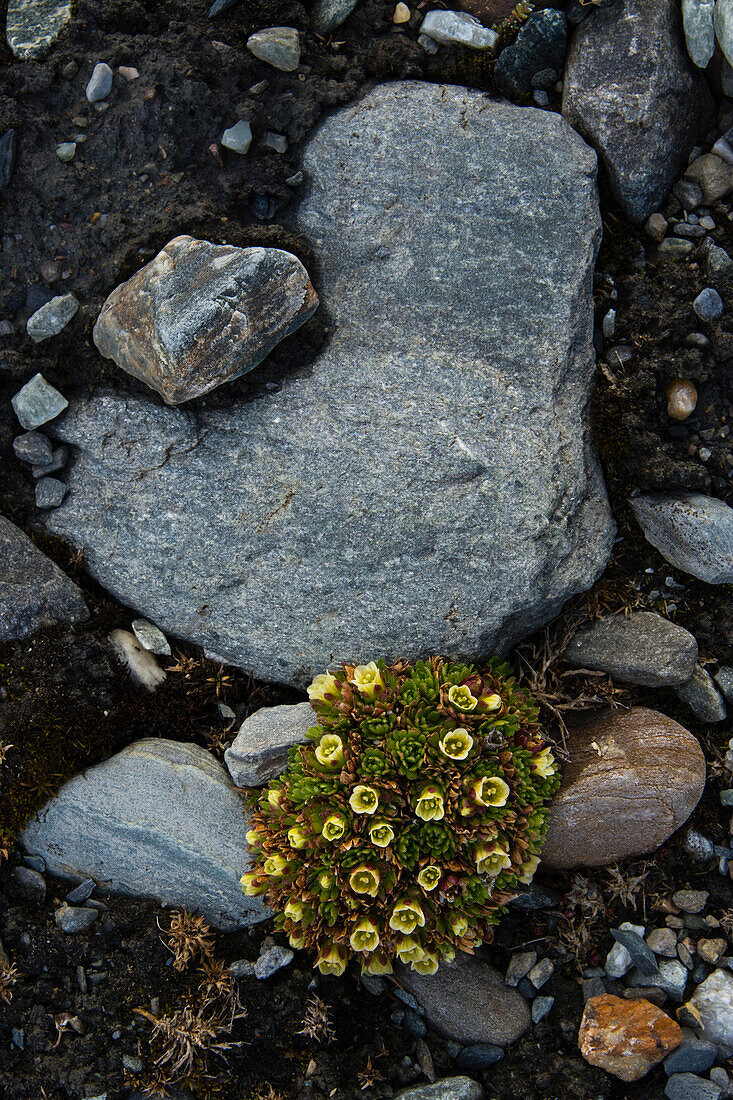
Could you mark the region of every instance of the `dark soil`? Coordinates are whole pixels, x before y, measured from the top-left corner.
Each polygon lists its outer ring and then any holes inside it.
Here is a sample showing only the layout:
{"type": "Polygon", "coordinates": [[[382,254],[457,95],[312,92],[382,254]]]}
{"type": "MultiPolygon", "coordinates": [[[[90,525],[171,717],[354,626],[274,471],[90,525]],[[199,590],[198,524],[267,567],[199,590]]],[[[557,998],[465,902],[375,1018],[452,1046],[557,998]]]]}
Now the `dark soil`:
{"type": "MultiPolygon", "coordinates": [[[[0,77],[0,132],[14,126],[20,147],[12,185],[1,194],[0,319],[12,322],[15,334],[0,338],[0,447],[6,475],[0,486],[0,508],[82,586],[92,613],[89,623],[0,647],[0,741],[11,744],[1,774],[0,835],[10,848],[24,819],[70,776],[144,735],[193,740],[220,755],[244,716],[260,706],[295,701],[299,696],[206,661],[191,645],[176,646],[166,682],[153,696],[132,685],[109,651],[106,634],[132,617],[87,577],[82,559],[42,533],[33,504],[33,484],[11,451],[17,429],[8,398],[38,370],[71,399],[103,380],[131,391],[139,385],[101,359],[91,343],[91,326],[106,296],[174,236],[185,232],[217,242],[282,244],[301,256],[318,284],[317,256],[285,227],[298,187],[286,183],[298,170],[299,144],[325,112],[356,99],[370,82],[396,77],[448,81],[491,89],[491,69],[483,59],[443,48],[432,58],[415,42],[421,3],[407,28],[392,27],[393,0],[362,0],[353,16],[326,42],[309,31],[308,5],[284,0],[244,0],[211,23],[201,0],[80,0],[75,21],[42,63],[17,63],[5,49],[0,77]],[[302,64],[297,74],[279,73],[245,51],[248,34],[273,24],[295,26],[302,32],[302,64]],[[61,336],[36,347],[25,334],[26,318],[45,300],[71,289],[83,307],[61,336]],[[84,91],[93,63],[137,66],[141,79],[127,85],[118,75],[105,112],[87,104],[84,91]],[[221,132],[241,117],[251,118],[256,141],[245,159],[217,147],[221,132]],[[267,130],[285,133],[291,146],[284,156],[257,146],[267,130]],[[71,165],[57,160],[56,144],[86,134],[71,165]],[[235,710],[236,720],[222,719],[221,702],[235,710]]],[[[729,315],[715,330],[696,321],[690,304],[703,285],[713,285],[731,302],[733,286],[704,276],[704,259],[661,262],[651,241],[618,218],[609,201],[596,291],[599,320],[612,304],[619,315],[614,343],[630,345],[634,357],[621,367],[605,348],[595,403],[596,432],[621,537],[608,572],[583,606],[588,614],[632,605],[659,609],[696,633],[704,659],[733,663],[733,599],[729,587],[706,587],[672,569],[642,538],[626,502],[633,489],[695,488],[732,501],[733,325],[729,315]],[[696,414],[680,426],[667,418],[665,389],[673,377],[692,378],[701,394],[696,414]],[[692,331],[704,331],[711,343],[702,351],[686,342],[692,331]]],[[[25,901],[11,874],[19,855],[14,850],[0,872],[0,937],[19,974],[8,1005],[0,1001],[0,1095],[11,1100],[72,1100],[103,1095],[119,1100],[137,1085],[156,1081],[150,1023],[136,1008],[160,1017],[202,1000],[202,974],[193,967],[179,973],[164,940],[171,916],[153,904],[110,898],[93,931],[67,936],[54,925],[54,913],[69,887],[50,879],[43,904],[25,901]],[[123,1055],[143,1062],[142,1074],[123,1068],[123,1055]]],[[[196,1088],[231,1100],[386,1097],[416,1079],[431,1057],[438,1077],[456,1074],[455,1049],[434,1033],[417,1040],[397,1014],[403,1007],[391,990],[376,998],[360,988],[355,977],[322,980],[299,955],[292,966],[265,982],[244,978],[236,984],[247,1015],[231,1028],[234,1046],[201,1070],[196,1088]],[[308,1004],[317,995],[327,1007],[334,1037],[302,1035],[308,1004]]],[[[674,837],[667,848],[625,875],[650,872],[636,910],[620,902],[601,871],[579,889],[602,900],[595,916],[572,905],[570,876],[550,882],[564,898],[553,910],[507,916],[485,957],[502,969],[512,948],[529,942],[556,961],[556,974],[541,992],[557,998],[549,1016],[479,1078],[496,1100],[661,1099],[666,1079],[661,1069],[629,1087],[582,1062],[575,1037],[582,1010],[581,968],[601,962],[612,943],[608,929],[625,919],[660,926],[665,914],[654,906],[683,885],[711,890],[708,912],[718,917],[733,906],[731,881],[687,861],[674,837]]],[[[671,692],[630,691],[623,702],[658,707],[691,728],[701,739],[713,777],[692,822],[717,843],[726,843],[727,827],[719,807],[720,764],[732,723],[704,729],[671,692]]],[[[327,337],[328,319],[321,310],[252,377],[223,388],[207,400],[223,401],[265,382],[269,369],[304,367],[327,337]]],[[[247,934],[216,936],[217,959],[255,959],[268,926],[247,934]]],[[[728,209],[715,206],[716,242],[733,250],[733,227],[728,209]]]]}

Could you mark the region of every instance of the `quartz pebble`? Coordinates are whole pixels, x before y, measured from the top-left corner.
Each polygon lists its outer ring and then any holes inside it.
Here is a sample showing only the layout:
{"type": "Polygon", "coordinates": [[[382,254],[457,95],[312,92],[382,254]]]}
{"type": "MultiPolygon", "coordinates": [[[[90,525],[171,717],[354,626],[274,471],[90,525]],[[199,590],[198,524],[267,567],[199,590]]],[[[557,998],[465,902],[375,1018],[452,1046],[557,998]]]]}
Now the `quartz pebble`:
{"type": "Polygon", "coordinates": [[[73,141],[60,143],[57,147],[56,153],[59,160],[66,163],[70,162],[75,156],[77,147],[77,143],[73,141]]]}
{"type": "Polygon", "coordinates": [[[119,66],[118,69],[119,74],[128,82],[131,82],[138,79],[140,75],[138,70],[136,68],[127,66],[119,66]]]}
{"type": "MultiPolygon", "coordinates": [[[[614,937],[615,942],[607,954],[605,965],[605,971],[609,978],[618,979],[624,976],[634,965],[631,954],[623,942],[614,937]]],[[[643,926],[634,925],[629,922],[624,922],[619,926],[622,932],[632,933],[639,937],[643,936],[645,931],[643,926]]]]}
{"type": "Polygon", "coordinates": [[[54,297],[34,312],[27,322],[26,328],[33,341],[39,343],[61,332],[75,315],[79,308],[79,303],[73,293],[54,297]]]}
{"type": "Polygon", "coordinates": [[[28,430],[34,429],[52,420],[68,407],[68,402],[59,391],[48,383],[42,374],[38,373],[16,393],[11,402],[16,415],[22,427],[28,430]]]}
{"type": "Polygon", "coordinates": [[[89,103],[96,103],[106,99],[112,88],[113,76],[113,72],[109,65],[103,62],[100,62],[96,64],[91,77],[87,85],[85,94],[89,103]]]}
{"type": "Polygon", "coordinates": [[[713,288],[707,287],[694,300],[692,304],[694,311],[699,318],[704,321],[710,323],[720,320],[723,314],[723,302],[717,291],[713,288]]]}
{"type": "Polygon", "coordinates": [[[269,148],[278,153],[286,153],[288,146],[288,141],[286,136],[282,134],[268,131],[264,136],[261,143],[264,147],[269,148]]]}
{"type": "Polygon", "coordinates": [[[16,456],[19,460],[27,463],[48,466],[53,462],[53,452],[51,444],[47,437],[38,431],[31,431],[18,436],[13,441],[13,449],[16,456]]]}
{"type": "Polygon", "coordinates": [[[714,1043],[719,1047],[724,1047],[733,1050],[733,975],[730,971],[719,968],[697,987],[688,1004],[697,1011],[702,1022],[702,1032],[700,1037],[714,1043]]]}
{"type": "Polygon", "coordinates": [[[496,46],[500,36],[495,32],[485,27],[468,13],[453,11],[434,10],[427,13],[421,25],[421,34],[426,35],[441,45],[459,45],[479,50],[491,49],[496,46]]]}
{"type": "Polygon", "coordinates": [[[37,481],[35,488],[35,501],[37,507],[45,509],[58,507],[63,501],[68,491],[66,485],[57,479],[50,477],[43,477],[37,481]]]}
{"type": "Polygon", "coordinates": [[[409,7],[401,0],[397,4],[394,11],[392,20],[395,25],[403,24],[409,22],[411,15],[409,7]]]}
{"type": "Polygon", "coordinates": [[[247,47],[254,56],[280,70],[286,72],[291,72],[297,69],[300,59],[300,47],[298,33],[294,28],[286,27],[274,27],[264,29],[251,35],[247,41],[247,47]]]}
{"type": "Polygon", "coordinates": [[[245,120],[241,120],[233,126],[222,133],[221,144],[226,148],[241,155],[246,154],[250,147],[252,140],[251,124],[245,120]]]}
{"type": "Polygon", "coordinates": [[[694,412],[697,404],[698,394],[695,385],[688,379],[675,379],[668,385],[666,393],[667,399],[667,413],[670,418],[679,421],[684,421],[694,412]]]}
{"type": "Polygon", "coordinates": [[[171,652],[170,645],[162,631],[152,623],[145,619],[139,618],[132,621],[132,630],[141,645],[148,651],[157,655],[170,656],[171,652]]]}

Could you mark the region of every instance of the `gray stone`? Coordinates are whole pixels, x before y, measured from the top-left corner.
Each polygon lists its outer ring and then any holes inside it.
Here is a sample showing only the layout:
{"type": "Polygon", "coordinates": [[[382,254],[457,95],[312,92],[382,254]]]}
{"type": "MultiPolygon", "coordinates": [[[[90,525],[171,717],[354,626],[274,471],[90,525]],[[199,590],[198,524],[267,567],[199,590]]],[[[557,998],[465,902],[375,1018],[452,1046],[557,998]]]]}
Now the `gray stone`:
{"type": "Polygon", "coordinates": [[[465,1047],[455,1059],[456,1068],[469,1072],[480,1072],[504,1058],[504,1049],[492,1044],[476,1044],[465,1047]]]}
{"type": "Polygon", "coordinates": [[[537,991],[542,988],[554,973],[554,963],[548,958],[543,958],[529,972],[527,977],[537,991]]]}
{"type": "Polygon", "coordinates": [[[714,679],[727,702],[733,704],[733,668],[726,666],[721,666],[715,674],[714,679]]]}
{"type": "Polygon", "coordinates": [[[255,963],[245,959],[242,959],[233,961],[226,969],[236,978],[247,978],[254,977],[255,967],[255,963]]]}
{"type": "Polygon", "coordinates": [[[226,765],[236,787],[255,787],[264,785],[268,780],[280,774],[286,765],[290,748],[307,740],[307,730],[318,724],[318,720],[309,702],[300,704],[261,708],[244,720],[233,743],[224,754],[226,765]]]}
{"type": "Polygon", "coordinates": [[[733,65],[733,3],[729,0],[719,0],[716,4],[714,21],[716,38],[728,63],[733,65]]]}
{"type": "Polygon", "coordinates": [[[733,168],[723,159],[713,154],[704,154],[695,159],[685,172],[686,181],[691,181],[700,188],[704,202],[709,205],[727,196],[733,188],[733,168]]]}
{"type": "Polygon", "coordinates": [[[703,982],[698,986],[689,1001],[698,1012],[702,1020],[702,1027],[699,1037],[720,1047],[733,1048],[733,974],[721,968],[716,970],[703,982]]]}
{"type": "Polygon", "coordinates": [[[532,1021],[535,1025],[545,1018],[554,1005],[555,998],[548,996],[539,996],[533,1001],[531,1011],[532,1021]]]}
{"type": "Polygon", "coordinates": [[[67,24],[71,21],[73,4],[71,0],[9,0],[6,15],[6,37],[12,53],[21,60],[39,59],[45,56],[53,43],[67,24]]]}
{"type": "Polygon", "coordinates": [[[245,120],[240,120],[233,126],[225,130],[222,135],[221,144],[226,148],[241,155],[247,154],[252,141],[252,132],[250,123],[245,120]]]}
{"type": "Polygon", "coordinates": [[[686,821],[702,795],[705,782],[705,758],[694,735],[665,715],[635,706],[629,710],[600,713],[570,730],[568,742],[570,758],[563,768],[561,786],[550,807],[548,835],[542,852],[542,865],[550,869],[569,869],[580,866],[601,866],[654,851],[686,821]]]}
{"type": "Polygon", "coordinates": [[[695,830],[689,829],[686,833],[683,842],[683,846],[685,853],[695,860],[701,862],[705,862],[713,858],[715,852],[715,848],[712,842],[706,837],[695,830]]]}
{"type": "Polygon", "coordinates": [[[682,258],[691,254],[695,246],[691,241],[681,239],[674,237],[669,237],[662,241],[657,250],[658,256],[670,260],[682,258]]]}
{"type": "Polygon", "coordinates": [[[680,890],[675,892],[672,899],[675,905],[685,913],[694,914],[698,914],[703,911],[708,900],[709,895],[708,891],[700,890],[680,890]]]}
{"type": "Polygon", "coordinates": [[[706,271],[709,276],[716,277],[728,272],[733,265],[733,261],[726,250],[716,245],[712,245],[709,249],[706,258],[706,271]]]}
{"type": "Polygon", "coordinates": [[[526,1001],[517,991],[509,988],[495,970],[477,959],[459,951],[453,963],[441,963],[438,973],[424,977],[401,965],[397,972],[400,983],[416,996],[430,1025],[443,1036],[467,1045],[487,1043],[503,1047],[513,1042],[526,1031],[530,1023],[530,1012],[526,1001]]]}
{"type": "Polygon", "coordinates": [[[62,470],[67,465],[69,454],[68,448],[65,444],[53,449],[51,463],[47,465],[34,465],[31,470],[32,477],[37,479],[62,470]]]}
{"type": "Polygon", "coordinates": [[[682,0],[682,11],[684,32],[688,52],[695,65],[703,69],[707,67],[713,55],[715,48],[715,37],[714,20],[715,0],[682,0]]]}
{"type": "Polygon", "coordinates": [[[144,619],[137,618],[131,623],[133,632],[143,648],[152,653],[163,656],[171,656],[170,644],[163,633],[158,627],[144,619]]]}
{"type": "Polygon", "coordinates": [[[517,952],[512,955],[509,963],[505,977],[506,984],[511,987],[516,987],[521,979],[527,975],[537,962],[537,952],[533,950],[524,952],[517,952]]]}
{"type": "Polygon", "coordinates": [[[674,931],[670,928],[659,928],[651,931],[647,937],[647,944],[655,954],[671,958],[676,957],[677,947],[677,937],[674,931]]]}
{"type": "Polygon", "coordinates": [[[261,145],[281,154],[286,152],[288,147],[288,141],[285,135],[277,132],[267,131],[261,141],[261,145]]]}
{"type": "Polygon", "coordinates": [[[680,1073],[672,1076],[668,1079],[664,1092],[668,1100],[719,1100],[722,1092],[721,1088],[713,1082],[699,1077],[691,1073],[680,1073]]]}
{"type": "Polygon", "coordinates": [[[615,941],[626,949],[632,961],[642,975],[647,976],[658,973],[659,967],[653,952],[645,942],[640,934],[630,929],[611,929],[611,933],[615,941]]]}
{"type": "Polygon", "coordinates": [[[670,564],[710,584],[733,583],[733,509],[719,499],[692,492],[638,494],[629,501],[647,540],[656,547],[670,564]]]}
{"type": "Polygon", "coordinates": [[[80,591],[72,581],[34,545],[26,535],[5,518],[0,515],[0,641],[8,641],[29,636],[44,626],[59,622],[75,623],[87,619],[89,615],[80,591]]]}
{"type": "Polygon", "coordinates": [[[86,878],[68,892],[66,896],[66,902],[71,905],[78,905],[83,903],[89,899],[96,888],[96,884],[93,879],[86,878]]]}
{"type": "Polygon", "coordinates": [[[146,399],[102,392],[75,405],[58,434],[77,447],[67,501],[47,522],[85,550],[87,566],[105,588],[163,628],[267,679],[302,684],[329,666],[371,654],[412,658],[440,652],[476,656],[505,649],[556,614],[571,594],[588,588],[604,568],[615,533],[585,417],[595,367],[592,346],[592,271],[599,230],[593,154],[556,114],[503,105],[467,88],[398,82],[376,87],[356,104],[328,119],[306,147],[307,189],[298,209],[298,230],[317,244],[332,334],[326,348],[303,374],[288,372],[278,389],[216,409],[168,410],[146,399]],[[425,160],[437,129],[442,134],[438,150],[425,160]],[[446,217],[445,189],[454,196],[446,217]]]}
{"type": "Polygon", "coordinates": [[[494,76],[500,91],[509,96],[519,98],[528,96],[532,90],[534,74],[546,68],[561,69],[564,62],[567,44],[567,19],[564,12],[550,7],[530,14],[520,29],[514,42],[501,51],[494,68],[494,76]]]}
{"type": "Polygon", "coordinates": [[[721,297],[715,289],[707,287],[703,289],[693,302],[693,308],[697,316],[702,320],[711,323],[721,319],[723,312],[723,303],[721,297]]]}
{"type": "Polygon", "coordinates": [[[684,965],[677,959],[662,959],[659,963],[658,973],[653,975],[644,974],[638,969],[633,971],[630,978],[631,984],[648,986],[662,989],[675,1001],[679,1003],[683,1001],[688,976],[688,972],[684,965]]]}
{"type": "Polygon", "coordinates": [[[74,159],[77,149],[77,143],[74,141],[69,141],[57,144],[56,151],[57,158],[64,163],[69,163],[74,159]]]}
{"type": "Polygon", "coordinates": [[[563,655],[571,666],[602,671],[621,681],[652,687],[683,683],[691,677],[697,662],[698,646],[694,636],[684,629],[655,613],[641,611],[607,617],[595,623],[586,631],[577,633],[571,640],[563,655]]]}
{"type": "MultiPolygon", "coordinates": [[[[605,963],[605,972],[608,977],[615,980],[619,979],[631,970],[634,964],[631,955],[622,942],[615,941],[608,953],[605,963]]],[[[645,927],[632,924],[624,921],[619,928],[624,932],[632,932],[639,936],[644,936],[645,927]]]]}
{"type": "Polygon", "coordinates": [[[301,262],[290,253],[277,249],[218,246],[183,235],[172,239],[152,261],[112,292],[105,302],[93,330],[94,341],[101,354],[160,393],[169,405],[189,400],[254,369],[282,339],[300,327],[316,309],[319,301],[301,262]]]}
{"type": "Polygon", "coordinates": [[[96,64],[86,88],[85,94],[89,103],[94,103],[99,102],[107,98],[112,88],[113,78],[113,72],[109,65],[102,62],[96,64]]]}
{"type": "Polygon", "coordinates": [[[679,1073],[702,1073],[708,1071],[714,1064],[717,1054],[717,1047],[713,1044],[702,1040],[686,1038],[679,1047],[664,1059],[664,1069],[668,1076],[679,1073]]]}
{"type": "Polygon", "coordinates": [[[311,13],[311,28],[318,34],[322,36],[328,35],[345,21],[356,7],[359,0],[316,0],[311,13]]]}
{"type": "Polygon", "coordinates": [[[35,488],[35,501],[38,508],[45,509],[56,508],[62,503],[68,491],[66,485],[57,479],[50,477],[43,477],[37,481],[35,488]]]}
{"type": "Polygon", "coordinates": [[[485,27],[477,20],[466,12],[434,10],[426,14],[421,25],[421,33],[429,37],[439,44],[464,46],[479,50],[492,49],[499,40],[499,35],[494,31],[485,27]]]}
{"type": "Polygon", "coordinates": [[[41,465],[45,467],[50,466],[53,460],[53,448],[48,438],[43,434],[37,431],[31,431],[16,437],[13,441],[13,449],[16,456],[22,462],[41,465]]]}
{"type": "Polygon", "coordinates": [[[34,342],[38,343],[50,338],[61,332],[75,315],[79,308],[79,302],[73,294],[66,294],[53,298],[39,309],[28,319],[26,327],[28,333],[34,342]]]}
{"type": "Polygon", "coordinates": [[[528,910],[538,910],[558,907],[562,897],[559,891],[541,885],[534,881],[529,888],[513,897],[509,903],[510,907],[528,910]]]}
{"type": "Polygon", "coordinates": [[[255,963],[253,973],[258,980],[265,980],[272,976],[278,971],[291,963],[294,957],[294,950],[278,945],[274,945],[261,954],[255,963]]]}
{"type": "Polygon", "coordinates": [[[287,72],[295,71],[299,65],[300,57],[300,47],[298,33],[296,29],[288,27],[275,27],[264,29],[251,35],[247,41],[247,47],[254,56],[280,70],[287,72]]]}
{"type": "Polygon", "coordinates": [[[216,927],[228,930],[248,925],[266,915],[261,899],[245,897],[239,879],[251,866],[246,839],[248,824],[244,807],[223,768],[210,753],[193,744],[150,738],[135,742],[107,761],[70,780],[26,826],[21,839],[26,851],[44,856],[50,873],[62,878],[91,878],[110,893],[154,898],[163,904],[202,913],[216,927]]]}
{"type": "Polygon", "coordinates": [[[466,1076],[455,1076],[428,1084],[421,1084],[409,1087],[395,1094],[394,1100],[484,1100],[484,1091],[480,1084],[466,1076]]]}
{"type": "Polygon", "coordinates": [[[614,195],[629,220],[640,224],[662,204],[674,182],[686,167],[709,107],[702,77],[691,64],[684,47],[678,0],[621,0],[609,7],[593,11],[572,37],[564,73],[563,114],[598,151],[614,195]]]}
{"type": "Polygon", "coordinates": [[[96,909],[72,907],[64,905],[55,913],[55,923],[64,933],[74,933],[87,930],[99,919],[99,913],[96,909]]]}
{"type": "Polygon", "coordinates": [[[698,664],[693,674],[689,681],[674,688],[675,692],[690,708],[701,721],[714,723],[725,720],[727,712],[725,704],[710,674],[698,664]]]}
{"type": "Polygon", "coordinates": [[[40,904],[45,900],[46,892],[46,883],[42,874],[32,868],[20,865],[13,869],[12,878],[20,894],[28,901],[40,904]]]}

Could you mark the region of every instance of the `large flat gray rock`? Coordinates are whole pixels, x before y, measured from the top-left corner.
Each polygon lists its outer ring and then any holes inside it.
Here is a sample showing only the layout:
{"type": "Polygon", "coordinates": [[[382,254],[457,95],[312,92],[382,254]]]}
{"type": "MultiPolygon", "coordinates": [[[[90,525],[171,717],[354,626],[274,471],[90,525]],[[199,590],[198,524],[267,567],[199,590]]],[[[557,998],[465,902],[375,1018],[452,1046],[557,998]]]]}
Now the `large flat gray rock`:
{"type": "Polygon", "coordinates": [[[687,164],[688,157],[697,140],[708,108],[709,94],[685,49],[679,0],[620,0],[607,8],[597,9],[576,29],[568,52],[564,74],[563,115],[597,150],[615,198],[631,222],[641,223],[655,211],[687,164]]]}
{"type": "Polygon", "coordinates": [[[0,641],[8,641],[29,636],[44,626],[60,622],[75,623],[88,619],[89,614],[80,590],[60,569],[37,548],[26,534],[4,517],[0,516],[0,641]]]}
{"type": "Polygon", "coordinates": [[[153,898],[164,904],[200,913],[220,929],[241,928],[267,916],[260,898],[245,897],[239,879],[250,867],[246,837],[248,825],[243,802],[222,767],[208,751],[191,744],[149,738],[134,743],[115,756],[69,781],[26,827],[20,839],[27,853],[43,856],[50,873],[66,879],[94,879],[102,890],[117,894],[153,898]]]}
{"type": "Polygon", "coordinates": [[[590,586],[606,565],[615,531],[585,415],[594,372],[592,344],[592,273],[600,234],[595,155],[557,114],[495,103],[484,94],[462,88],[407,82],[380,86],[326,121],[306,147],[303,164],[310,182],[298,211],[298,228],[312,241],[324,276],[320,297],[333,322],[331,342],[309,368],[281,376],[281,388],[222,408],[166,409],[146,400],[103,392],[75,403],[57,433],[76,447],[67,500],[47,520],[50,527],[84,549],[89,569],[109,591],[163,628],[267,679],[299,683],[341,660],[417,657],[437,652],[475,656],[506,647],[555,615],[569,596],[590,586]]]}

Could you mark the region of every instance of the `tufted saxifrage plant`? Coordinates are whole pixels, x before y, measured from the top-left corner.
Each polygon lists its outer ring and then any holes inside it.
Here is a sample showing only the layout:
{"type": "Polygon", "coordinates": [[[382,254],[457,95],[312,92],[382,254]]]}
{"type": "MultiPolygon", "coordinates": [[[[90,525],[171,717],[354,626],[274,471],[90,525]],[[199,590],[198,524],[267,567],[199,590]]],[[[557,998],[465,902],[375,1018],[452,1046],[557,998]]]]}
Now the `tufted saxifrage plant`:
{"type": "Polygon", "coordinates": [[[318,724],[308,731],[312,743],[292,748],[288,768],[264,790],[252,795],[253,827],[248,835],[257,869],[243,876],[242,885],[249,895],[263,894],[294,947],[312,949],[321,973],[342,974],[350,957],[357,957],[368,974],[390,973],[395,957],[422,974],[434,973],[441,959],[451,960],[457,948],[469,952],[493,937],[493,926],[518,885],[532,880],[546,828],[546,805],[559,784],[553,755],[543,741],[536,708],[511,677],[509,666],[494,661],[481,671],[435,658],[426,663],[387,665],[380,661],[317,676],[308,691],[318,724]]]}

